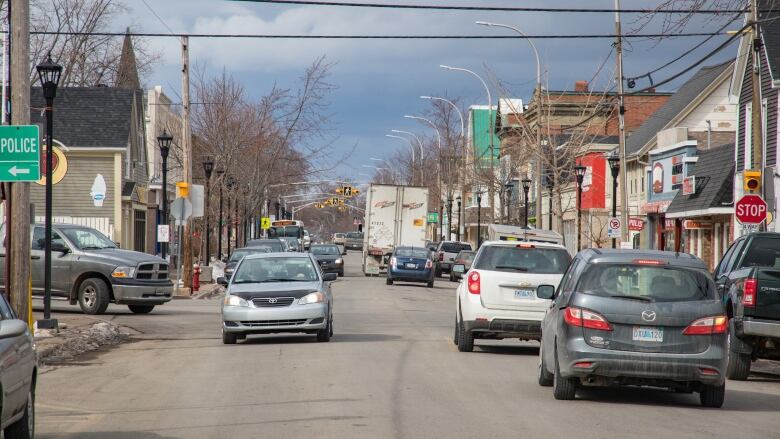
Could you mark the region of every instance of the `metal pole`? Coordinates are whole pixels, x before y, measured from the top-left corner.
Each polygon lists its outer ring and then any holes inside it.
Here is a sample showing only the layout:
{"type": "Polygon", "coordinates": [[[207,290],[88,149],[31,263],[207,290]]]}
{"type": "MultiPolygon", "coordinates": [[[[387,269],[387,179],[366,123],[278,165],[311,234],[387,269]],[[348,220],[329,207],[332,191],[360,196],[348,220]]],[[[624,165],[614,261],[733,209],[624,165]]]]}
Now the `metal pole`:
{"type": "Polygon", "coordinates": [[[231,198],[228,194],[227,218],[226,231],[227,250],[226,254],[229,258],[231,250],[231,198]]]}
{"type": "MultiPolygon", "coordinates": [[[[528,199],[529,187],[523,187],[524,193],[524,202],[525,206],[524,211],[524,225],[527,229],[528,225],[528,199]]],[[[541,221],[541,218],[539,218],[539,221],[541,221]]]]}
{"type": "MultiPolygon", "coordinates": [[[[162,224],[167,226],[169,223],[168,216],[169,218],[168,209],[167,186],[167,156],[163,156],[162,161],[162,224]]],[[[166,259],[167,247],[168,243],[161,243],[161,255],[163,259],[166,259]]],[[[169,231],[169,242],[170,240],[170,229],[169,231]]]]}
{"type": "MultiPolygon", "coordinates": [[[[628,221],[627,165],[626,160],[626,146],[624,92],[622,46],[622,41],[620,15],[620,0],[615,0],[616,55],[617,69],[618,99],[619,135],[620,175],[621,193],[621,224],[626,225],[628,221]]],[[[627,227],[621,227],[621,241],[628,241],[627,227]]]]}
{"type": "Polygon", "coordinates": [[[453,200],[450,198],[448,198],[447,203],[448,215],[447,228],[446,237],[447,235],[447,240],[451,240],[452,238],[452,204],[453,200]]]}
{"type": "Polygon", "coordinates": [[[478,214],[477,235],[477,248],[481,248],[481,193],[477,193],[478,214]]]}
{"type": "Polygon", "coordinates": [[[218,236],[218,246],[217,259],[221,261],[222,259],[222,246],[223,224],[224,221],[223,216],[223,185],[220,181],[219,192],[219,213],[218,236]]]}
{"type": "Polygon", "coordinates": [[[549,211],[548,224],[548,228],[551,232],[553,229],[553,206],[552,189],[549,190],[548,203],[549,211]]]}
{"type": "Polygon", "coordinates": [[[210,178],[206,178],[206,195],[205,218],[205,241],[206,239],[205,248],[205,253],[206,266],[210,265],[210,239],[209,208],[208,208],[210,197],[210,178]]]}
{"type": "MultiPolygon", "coordinates": [[[[53,128],[53,99],[47,97],[46,102],[46,171],[45,194],[45,238],[44,271],[44,320],[50,324],[45,325],[48,328],[57,328],[56,321],[51,321],[51,288],[52,226],[52,204],[53,198],[52,194],[53,186],[53,136],[52,132],[53,128]]],[[[39,322],[39,327],[43,326],[39,322]]]]}
{"type": "Polygon", "coordinates": [[[457,203],[458,209],[458,223],[456,233],[456,240],[459,241],[461,240],[461,227],[462,223],[461,214],[461,207],[462,201],[458,199],[457,203]]]}
{"type": "Polygon", "coordinates": [[[581,210],[582,196],[582,184],[578,181],[577,204],[577,250],[580,251],[582,247],[581,246],[581,216],[582,208],[581,210]]]}
{"type": "MultiPolygon", "coordinates": [[[[618,185],[617,176],[613,172],[612,178],[613,176],[612,211],[612,218],[616,217],[617,213],[617,191],[618,185]]],[[[615,249],[616,247],[616,238],[612,237],[612,248],[615,249]]],[[[627,227],[627,224],[623,224],[623,227],[627,227]]]]}

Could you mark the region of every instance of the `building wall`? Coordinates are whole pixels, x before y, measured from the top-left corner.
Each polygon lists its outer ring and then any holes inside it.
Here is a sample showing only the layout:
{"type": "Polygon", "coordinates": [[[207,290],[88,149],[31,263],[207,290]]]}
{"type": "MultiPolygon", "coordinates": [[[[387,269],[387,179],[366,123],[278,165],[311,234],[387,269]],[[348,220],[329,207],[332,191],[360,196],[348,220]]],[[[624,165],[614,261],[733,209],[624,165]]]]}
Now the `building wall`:
{"type": "Polygon", "coordinates": [[[716,146],[714,139],[718,136],[719,142],[726,137],[731,136],[724,142],[717,144],[724,144],[733,142],[736,129],[736,122],[735,117],[737,108],[737,104],[730,101],[729,93],[730,85],[730,81],[724,81],[676,126],[687,127],[689,134],[697,133],[697,140],[699,140],[700,133],[704,135],[699,145],[702,146],[706,145],[706,134],[708,127],[706,121],[710,119],[713,141],[713,146],[716,146]]]}

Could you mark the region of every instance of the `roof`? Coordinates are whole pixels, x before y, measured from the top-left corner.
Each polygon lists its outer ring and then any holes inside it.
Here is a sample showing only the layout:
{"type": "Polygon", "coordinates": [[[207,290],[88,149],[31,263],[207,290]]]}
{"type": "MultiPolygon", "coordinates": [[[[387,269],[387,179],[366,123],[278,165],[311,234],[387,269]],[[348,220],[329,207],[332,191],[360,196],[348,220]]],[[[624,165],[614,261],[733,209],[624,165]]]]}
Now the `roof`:
{"type": "Polygon", "coordinates": [[[768,64],[772,79],[776,81],[780,80],[780,20],[769,20],[768,19],[780,17],[780,5],[778,5],[776,0],[763,0],[758,3],[760,3],[760,20],[768,20],[761,23],[760,25],[763,42],[766,51],[768,64]]]}
{"type": "Polygon", "coordinates": [[[135,182],[128,181],[123,184],[122,191],[122,197],[132,197],[136,184],[135,182]]]}
{"type": "MultiPolygon", "coordinates": [[[[129,144],[132,117],[134,93],[141,93],[143,91],[110,87],[65,87],[57,90],[57,95],[54,101],[54,139],[60,141],[67,147],[104,147],[126,148],[129,144]]],[[[32,87],[31,92],[31,123],[45,126],[45,117],[40,110],[45,104],[41,87],[32,87]]]]}
{"type": "Polygon", "coordinates": [[[703,269],[707,269],[706,264],[699,258],[690,254],[656,250],[622,249],[584,249],[581,253],[584,260],[590,263],[631,263],[637,259],[642,259],[661,260],[672,264],[676,266],[683,266],[703,269]]]}
{"type": "Polygon", "coordinates": [[[721,64],[703,67],[675,92],[658,110],[645,120],[646,121],[626,139],[626,155],[631,156],[640,152],[645,145],[654,139],[658,132],[662,131],[718,77],[733,64],[733,59],[721,64]]]}
{"type": "Polygon", "coordinates": [[[705,210],[718,207],[729,207],[733,205],[733,191],[734,165],[733,157],[734,143],[699,152],[698,159],[693,167],[692,174],[696,176],[696,190],[694,194],[683,196],[682,191],[678,192],[667,210],[667,214],[705,210]]]}

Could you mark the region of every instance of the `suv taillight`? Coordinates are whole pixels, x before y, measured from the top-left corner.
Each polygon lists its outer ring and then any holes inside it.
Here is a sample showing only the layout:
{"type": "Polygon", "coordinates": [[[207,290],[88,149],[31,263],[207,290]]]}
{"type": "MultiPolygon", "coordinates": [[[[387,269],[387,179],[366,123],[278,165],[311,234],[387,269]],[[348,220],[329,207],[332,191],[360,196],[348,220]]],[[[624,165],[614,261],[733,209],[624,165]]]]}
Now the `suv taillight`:
{"type": "Polygon", "coordinates": [[[431,269],[433,267],[433,263],[432,260],[428,259],[429,260],[426,260],[425,268],[427,269],[431,269]]]}
{"type": "Polygon", "coordinates": [[[756,307],[757,283],[757,279],[745,279],[743,286],[743,292],[742,305],[748,307],[756,307]]]}
{"type": "Polygon", "coordinates": [[[468,290],[471,294],[475,294],[477,295],[481,293],[480,278],[480,274],[476,271],[472,271],[468,276],[468,290]]]}
{"type": "Polygon", "coordinates": [[[684,335],[701,335],[722,334],[726,332],[728,328],[728,318],[725,316],[712,316],[710,317],[702,318],[695,321],[686,328],[683,332],[684,335]]]}
{"type": "Polygon", "coordinates": [[[592,329],[608,331],[612,331],[612,327],[604,317],[597,313],[584,309],[573,307],[569,307],[565,309],[564,316],[566,323],[572,326],[581,327],[592,329]]]}
{"type": "Polygon", "coordinates": [[[439,261],[443,261],[444,259],[444,253],[442,252],[441,251],[438,255],[438,259],[439,261]]]}

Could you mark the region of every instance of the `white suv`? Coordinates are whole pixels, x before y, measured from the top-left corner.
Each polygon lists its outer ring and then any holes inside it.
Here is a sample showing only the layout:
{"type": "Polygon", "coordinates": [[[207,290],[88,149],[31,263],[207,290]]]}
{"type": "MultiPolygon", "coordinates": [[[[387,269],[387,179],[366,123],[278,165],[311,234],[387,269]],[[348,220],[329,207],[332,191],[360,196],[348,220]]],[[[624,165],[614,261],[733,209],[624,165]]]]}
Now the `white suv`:
{"type": "MultiPolygon", "coordinates": [[[[478,338],[493,339],[516,338],[524,340],[541,340],[541,322],[551,301],[536,297],[536,286],[544,284],[557,286],[571,261],[568,251],[562,245],[536,242],[491,241],[484,243],[477,253],[471,268],[464,276],[457,290],[456,319],[454,342],[462,353],[473,351],[474,340],[478,338]]],[[[461,266],[455,266],[456,272],[461,266]]]]}

